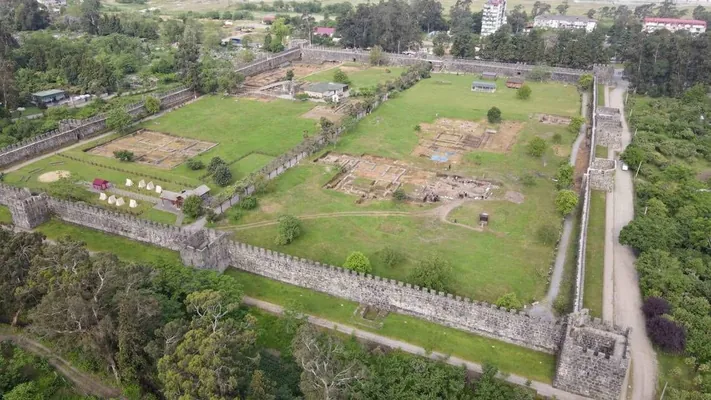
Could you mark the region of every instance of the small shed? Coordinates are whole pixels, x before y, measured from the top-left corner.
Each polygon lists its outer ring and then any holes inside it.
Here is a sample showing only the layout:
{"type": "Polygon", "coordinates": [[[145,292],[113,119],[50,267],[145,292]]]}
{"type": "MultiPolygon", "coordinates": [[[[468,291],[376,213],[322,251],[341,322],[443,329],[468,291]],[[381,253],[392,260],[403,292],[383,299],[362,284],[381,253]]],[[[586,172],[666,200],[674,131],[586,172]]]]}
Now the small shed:
{"type": "Polygon", "coordinates": [[[487,80],[496,80],[498,75],[497,73],[493,72],[486,72],[486,71],[482,73],[481,78],[487,80]]]}
{"type": "Polygon", "coordinates": [[[195,189],[190,191],[189,195],[195,195],[200,197],[204,199],[206,199],[209,192],[210,192],[210,188],[204,184],[199,186],[195,189]]]}
{"type": "Polygon", "coordinates": [[[335,28],[329,27],[320,27],[320,26],[314,28],[314,35],[326,37],[333,37],[335,33],[335,28]]]}
{"type": "Polygon", "coordinates": [[[517,77],[510,77],[506,82],[506,87],[509,88],[518,89],[520,88],[524,85],[525,81],[523,78],[517,77]]]}
{"type": "Polygon", "coordinates": [[[66,94],[63,90],[55,89],[46,90],[32,93],[32,101],[35,105],[46,104],[57,102],[66,98],[66,94]]]}
{"type": "Polygon", "coordinates": [[[165,190],[161,193],[160,198],[164,205],[171,205],[181,209],[185,197],[182,193],[178,193],[170,191],[165,190]]]}
{"type": "Polygon", "coordinates": [[[97,190],[105,190],[109,188],[111,183],[107,180],[102,179],[98,178],[95,178],[92,183],[92,187],[97,190]]]}
{"type": "Polygon", "coordinates": [[[495,92],[496,88],[496,84],[491,82],[486,82],[474,81],[472,84],[472,91],[481,92],[487,92],[491,93],[495,92]]]}
{"type": "Polygon", "coordinates": [[[333,96],[343,97],[347,97],[349,88],[347,84],[328,82],[329,83],[322,82],[314,83],[307,86],[303,89],[306,94],[310,97],[315,98],[333,98],[333,96]]]}
{"type": "Polygon", "coordinates": [[[262,20],[263,23],[267,25],[271,25],[275,20],[277,18],[273,15],[265,15],[262,20]]]}
{"type": "Polygon", "coordinates": [[[489,221],[489,214],[485,212],[481,212],[479,216],[479,221],[481,225],[488,225],[489,221]]]}

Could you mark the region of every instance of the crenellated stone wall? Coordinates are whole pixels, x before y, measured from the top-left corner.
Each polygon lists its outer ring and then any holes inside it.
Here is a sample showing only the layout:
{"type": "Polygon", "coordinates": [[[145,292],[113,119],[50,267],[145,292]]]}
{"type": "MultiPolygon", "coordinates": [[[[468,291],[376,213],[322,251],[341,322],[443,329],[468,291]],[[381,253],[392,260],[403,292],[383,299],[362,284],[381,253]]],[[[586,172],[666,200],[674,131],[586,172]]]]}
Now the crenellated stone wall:
{"type": "MultiPolygon", "coordinates": [[[[59,129],[51,131],[0,149],[0,168],[22,161],[84,139],[92,137],[106,129],[106,114],[102,114],[82,120],[61,120],[59,129]]],[[[169,92],[157,95],[161,101],[161,108],[166,109],[182,103],[194,97],[194,93],[190,89],[181,88],[169,92]]],[[[136,118],[146,112],[142,102],[134,104],[125,107],[129,114],[136,118]]]]}
{"type": "Polygon", "coordinates": [[[257,60],[249,64],[237,68],[236,71],[246,76],[251,76],[277,68],[280,66],[290,62],[300,60],[302,56],[300,48],[295,48],[293,49],[289,49],[279,53],[274,56],[257,60]]]}
{"type": "Polygon", "coordinates": [[[608,192],[612,192],[614,188],[614,179],[616,168],[616,161],[614,160],[603,158],[595,158],[588,170],[591,190],[600,190],[608,192]]]}
{"type": "Polygon", "coordinates": [[[597,107],[595,117],[597,128],[596,135],[596,144],[605,147],[610,147],[615,150],[621,150],[622,142],[621,143],[622,131],[622,126],[620,110],[618,108],[606,107],[597,107]]]}
{"type": "Polygon", "coordinates": [[[556,375],[554,381],[554,386],[567,391],[599,400],[619,400],[630,362],[629,329],[623,329],[617,326],[590,317],[587,310],[582,310],[581,313],[569,314],[564,338],[558,357],[556,375]]]}

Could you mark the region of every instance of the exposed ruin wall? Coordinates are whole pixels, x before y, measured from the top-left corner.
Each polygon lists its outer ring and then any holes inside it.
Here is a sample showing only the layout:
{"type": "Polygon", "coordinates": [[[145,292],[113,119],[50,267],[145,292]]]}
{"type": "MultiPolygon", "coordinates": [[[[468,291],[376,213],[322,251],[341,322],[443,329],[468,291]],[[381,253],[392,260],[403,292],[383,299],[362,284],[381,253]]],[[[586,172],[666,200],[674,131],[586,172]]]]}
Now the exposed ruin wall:
{"type": "Polygon", "coordinates": [[[589,173],[589,181],[591,189],[596,190],[600,190],[608,192],[612,192],[614,188],[614,179],[616,168],[616,161],[614,160],[599,158],[595,158],[588,171],[589,173]]]}
{"type": "MultiPolygon", "coordinates": [[[[36,156],[67,145],[96,135],[106,129],[106,115],[101,114],[82,120],[68,120],[60,122],[60,128],[8,146],[0,150],[0,167],[4,167],[36,156]]],[[[169,108],[193,98],[193,91],[182,88],[160,95],[161,108],[169,108]]],[[[146,112],[142,102],[125,107],[127,111],[135,118],[146,112]]]]}

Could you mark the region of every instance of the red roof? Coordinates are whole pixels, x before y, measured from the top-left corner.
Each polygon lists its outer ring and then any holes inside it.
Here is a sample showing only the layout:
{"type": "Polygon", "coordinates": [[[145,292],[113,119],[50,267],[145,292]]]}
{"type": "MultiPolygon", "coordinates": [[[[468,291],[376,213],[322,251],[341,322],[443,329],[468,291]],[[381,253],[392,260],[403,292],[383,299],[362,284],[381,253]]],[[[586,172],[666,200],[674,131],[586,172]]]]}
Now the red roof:
{"type": "Polygon", "coordinates": [[[695,25],[700,25],[707,26],[706,21],[700,20],[679,19],[671,18],[665,18],[647,17],[643,19],[645,23],[651,22],[656,23],[666,23],[671,24],[688,25],[686,24],[695,25]]]}
{"type": "Polygon", "coordinates": [[[314,29],[314,33],[322,35],[333,35],[335,32],[335,28],[325,27],[315,27],[314,29]]]}
{"type": "Polygon", "coordinates": [[[107,180],[102,179],[98,178],[95,178],[93,181],[93,185],[105,185],[111,183],[107,180]]]}
{"type": "Polygon", "coordinates": [[[275,20],[275,16],[273,15],[267,15],[263,17],[263,21],[271,21],[275,20]]]}

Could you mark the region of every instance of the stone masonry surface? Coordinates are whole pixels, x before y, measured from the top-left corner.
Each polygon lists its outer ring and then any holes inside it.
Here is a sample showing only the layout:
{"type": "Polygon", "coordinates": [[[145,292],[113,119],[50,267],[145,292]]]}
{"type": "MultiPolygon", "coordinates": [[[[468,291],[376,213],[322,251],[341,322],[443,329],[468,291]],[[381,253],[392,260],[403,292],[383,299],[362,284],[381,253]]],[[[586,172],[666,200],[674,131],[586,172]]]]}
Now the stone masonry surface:
{"type": "MultiPolygon", "coordinates": [[[[0,167],[4,167],[36,156],[75,142],[94,136],[106,129],[106,115],[102,114],[83,120],[68,120],[60,122],[60,128],[0,149],[0,167]]],[[[167,109],[193,98],[193,91],[183,88],[158,95],[161,102],[161,109],[167,109]]],[[[142,102],[126,106],[126,110],[135,118],[142,114],[146,111],[142,102]]]]}
{"type": "Polygon", "coordinates": [[[596,145],[607,147],[611,147],[617,150],[621,149],[622,124],[621,119],[620,110],[616,108],[606,107],[597,107],[595,117],[597,128],[596,136],[597,135],[596,145]]]}
{"type": "Polygon", "coordinates": [[[616,161],[602,158],[595,158],[588,171],[589,175],[591,189],[596,190],[600,190],[608,192],[612,192],[614,185],[614,179],[616,167],[616,161]]]}

